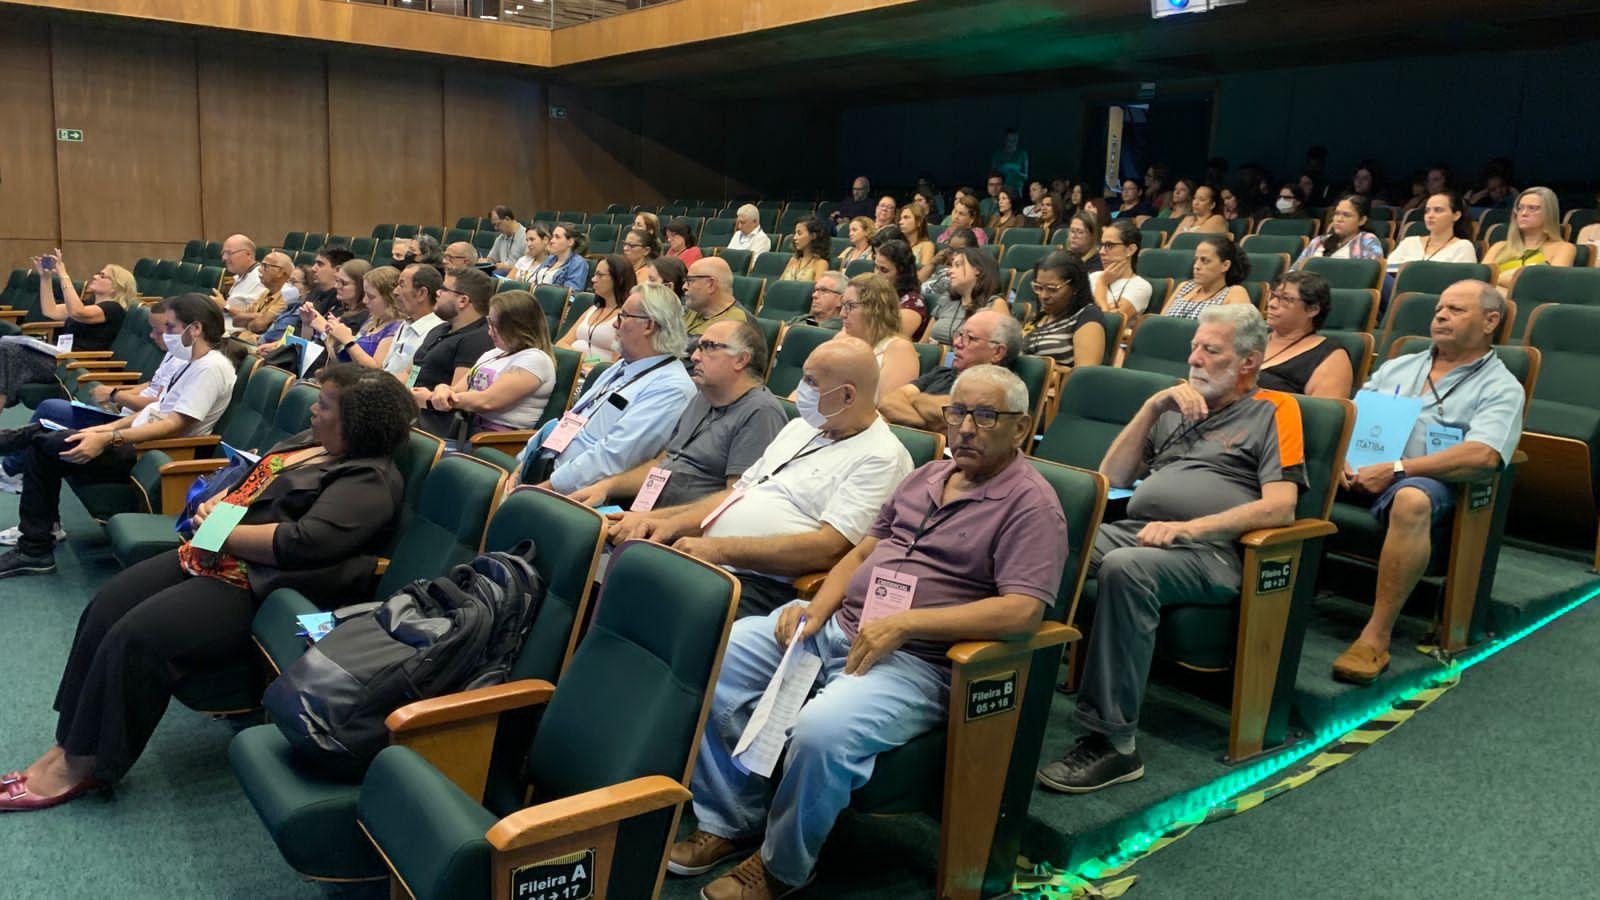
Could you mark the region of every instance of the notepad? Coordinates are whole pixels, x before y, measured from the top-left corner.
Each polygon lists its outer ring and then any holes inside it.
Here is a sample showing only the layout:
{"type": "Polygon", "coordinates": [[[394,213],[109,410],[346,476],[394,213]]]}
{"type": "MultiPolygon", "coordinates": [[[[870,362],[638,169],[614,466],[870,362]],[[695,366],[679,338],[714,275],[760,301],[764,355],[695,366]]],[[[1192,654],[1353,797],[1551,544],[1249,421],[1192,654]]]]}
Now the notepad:
{"type": "Polygon", "coordinates": [[[303,378],[315,362],[323,353],[323,347],[318,343],[312,342],[288,333],[285,337],[286,342],[297,348],[300,356],[299,375],[303,378]]]}
{"type": "Polygon", "coordinates": [[[1403,452],[1418,419],[1422,406],[1422,398],[1399,396],[1362,389],[1356,396],[1357,415],[1346,457],[1346,465],[1352,469],[1359,469],[1363,466],[1397,461],[1403,458],[1403,452]]]}
{"type": "Polygon", "coordinates": [[[197,549],[213,553],[220,552],[225,541],[247,512],[247,507],[224,502],[220,502],[203,521],[191,541],[191,545],[197,549]]]}
{"type": "Polygon", "coordinates": [[[821,668],[821,658],[806,649],[800,635],[805,621],[802,617],[772,678],[757,704],[733,752],[733,761],[748,773],[770,778],[800,711],[806,700],[821,668]]]}

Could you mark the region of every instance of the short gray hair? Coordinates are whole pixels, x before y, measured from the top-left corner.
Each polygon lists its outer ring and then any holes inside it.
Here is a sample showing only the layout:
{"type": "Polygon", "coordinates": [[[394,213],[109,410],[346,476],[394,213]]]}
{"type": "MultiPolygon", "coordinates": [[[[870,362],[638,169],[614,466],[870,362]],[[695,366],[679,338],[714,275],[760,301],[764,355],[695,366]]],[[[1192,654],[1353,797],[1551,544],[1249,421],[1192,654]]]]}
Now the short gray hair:
{"type": "Polygon", "coordinates": [[[1024,340],[1021,323],[1010,314],[1000,315],[998,323],[991,333],[990,339],[1004,347],[1004,353],[1003,362],[1008,365],[1015,361],[1022,352],[1024,340]]]}
{"type": "Polygon", "coordinates": [[[644,313],[656,324],[657,330],[652,339],[652,347],[657,352],[682,358],[688,339],[683,320],[683,306],[677,295],[666,284],[649,283],[638,285],[634,290],[640,294],[644,313]]]}
{"type": "Polygon", "coordinates": [[[753,204],[746,203],[738,207],[736,211],[736,218],[755,221],[759,227],[760,221],[759,209],[753,204]]]}
{"type": "Polygon", "coordinates": [[[842,271],[830,269],[824,271],[817,276],[816,281],[820,282],[824,279],[831,280],[833,289],[842,295],[849,282],[848,278],[842,271]]]}
{"type": "Polygon", "coordinates": [[[1242,357],[1254,352],[1264,354],[1268,339],[1269,331],[1262,315],[1253,304],[1244,303],[1214,305],[1204,308],[1199,315],[1199,323],[1227,325],[1234,330],[1233,343],[1235,353],[1242,357]]]}
{"type": "Polygon", "coordinates": [[[967,369],[958,376],[952,388],[952,395],[961,388],[962,384],[970,381],[977,384],[984,384],[1001,389],[1004,399],[1005,408],[1002,412],[1030,413],[1028,390],[1023,381],[1013,372],[1001,366],[990,364],[981,364],[967,369]]]}
{"type": "Polygon", "coordinates": [[[748,321],[733,322],[734,327],[730,335],[729,345],[735,352],[745,352],[750,354],[747,373],[758,380],[762,380],[766,373],[769,356],[769,350],[764,335],[748,321]]]}
{"type": "Polygon", "coordinates": [[[1503,321],[1506,310],[1506,299],[1499,289],[1492,284],[1474,279],[1467,279],[1451,285],[1451,288],[1463,285],[1476,289],[1479,305],[1486,314],[1492,312],[1501,316],[1503,321]]]}

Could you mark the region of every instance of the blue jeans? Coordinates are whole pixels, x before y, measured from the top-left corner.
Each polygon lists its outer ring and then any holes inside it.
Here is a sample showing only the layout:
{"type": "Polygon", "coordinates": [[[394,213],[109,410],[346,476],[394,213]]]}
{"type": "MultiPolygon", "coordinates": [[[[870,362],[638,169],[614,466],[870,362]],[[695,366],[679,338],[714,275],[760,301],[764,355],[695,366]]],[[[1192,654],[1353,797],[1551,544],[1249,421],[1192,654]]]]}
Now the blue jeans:
{"type": "MultiPolygon", "coordinates": [[[[53,398],[42,401],[32,414],[29,422],[36,424],[43,418],[76,430],[96,424],[101,420],[83,413],[67,400],[53,398]]],[[[22,468],[26,450],[6,455],[3,460],[4,471],[11,475],[19,474],[22,468]]]]}
{"type": "Polygon", "coordinates": [[[871,778],[876,756],[942,724],[946,716],[950,672],[905,652],[895,652],[858,677],[842,674],[851,641],[831,619],[811,642],[822,661],[816,691],[796,719],[778,784],[743,771],[730,756],[784,652],[773,635],[782,608],[766,616],[741,618],[733,626],[690,788],[700,829],[733,840],[766,832],[760,854],[769,874],[790,885],[807,882],[823,843],[852,793],[871,778]]]}

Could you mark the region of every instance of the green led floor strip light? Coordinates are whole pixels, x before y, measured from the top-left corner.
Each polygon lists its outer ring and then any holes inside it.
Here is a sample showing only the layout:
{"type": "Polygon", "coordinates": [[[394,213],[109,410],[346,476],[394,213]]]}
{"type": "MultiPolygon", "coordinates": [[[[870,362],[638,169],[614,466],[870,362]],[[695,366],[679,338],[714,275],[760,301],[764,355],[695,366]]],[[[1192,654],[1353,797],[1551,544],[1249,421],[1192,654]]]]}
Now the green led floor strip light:
{"type": "Polygon", "coordinates": [[[1352,755],[1353,749],[1331,760],[1316,759],[1313,766],[1236,802],[1247,789],[1337,744],[1369,745],[1458,683],[1463,672],[1506,649],[1559,618],[1600,596],[1600,586],[1590,586],[1577,596],[1519,630],[1461,654],[1427,676],[1421,684],[1404,687],[1369,705],[1364,711],[1334,720],[1300,744],[1170,800],[1163,827],[1144,830],[1128,837],[1109,856],[1085,861],[1072,871],[1056,870],[1047,864],[1038,864],[1015,878],[1013,894],[1031,897],[1109,898],[1122,896],[1137,879],[1133,875],[1096,885],[1095,881],[1118,875],[1143,858],[1184,837],[1204,823],[1230,817],[1303,784],[1352,755]]]}

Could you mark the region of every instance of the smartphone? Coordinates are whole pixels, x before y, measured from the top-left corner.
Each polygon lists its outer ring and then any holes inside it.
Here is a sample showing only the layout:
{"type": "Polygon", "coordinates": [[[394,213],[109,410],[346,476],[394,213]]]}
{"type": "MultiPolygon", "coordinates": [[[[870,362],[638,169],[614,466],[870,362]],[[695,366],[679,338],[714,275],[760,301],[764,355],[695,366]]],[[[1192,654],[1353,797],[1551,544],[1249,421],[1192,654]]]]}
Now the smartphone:
{"type": "Polygon", "coordinates": [[[47,271],[53,271],[55,268],[55,259],[50,256],[45,256],[41,258],[41,268],[47,271]]]}

